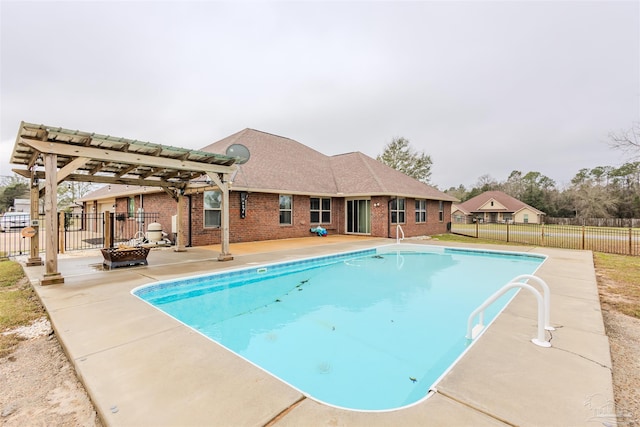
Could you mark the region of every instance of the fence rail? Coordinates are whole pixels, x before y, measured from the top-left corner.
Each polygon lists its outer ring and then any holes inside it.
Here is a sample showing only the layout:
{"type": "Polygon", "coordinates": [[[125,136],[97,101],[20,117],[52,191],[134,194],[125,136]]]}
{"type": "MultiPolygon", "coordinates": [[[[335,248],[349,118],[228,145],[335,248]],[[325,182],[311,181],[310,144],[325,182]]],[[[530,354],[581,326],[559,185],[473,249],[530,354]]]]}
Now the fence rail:
{"type": "Polygon", "coordinates": [[[451,233],[473,237],[514,243],[561,248],[590,250],[607,253],[639,256],[640,252],[640,229],[634,228],[581,226],[563,225],[514,223],[510,224],[497,224],[493,223],[485,224],[461,224],[453,223],[451,233]]]}
{"type": "Polygon", "coordinates": [[[545,217],[544,220],[545,224],[582,226],[601,227],[615,227],[636,228],[640,228],[640,219],[636,218],[565,218],[545,217]]]}

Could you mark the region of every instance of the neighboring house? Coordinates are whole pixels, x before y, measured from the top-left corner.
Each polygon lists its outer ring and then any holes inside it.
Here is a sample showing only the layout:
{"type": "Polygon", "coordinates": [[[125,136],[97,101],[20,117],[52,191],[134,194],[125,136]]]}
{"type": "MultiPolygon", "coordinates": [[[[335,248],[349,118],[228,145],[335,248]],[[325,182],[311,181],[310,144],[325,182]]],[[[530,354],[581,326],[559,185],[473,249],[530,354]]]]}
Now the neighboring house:
{"type": "MultiPolygon", "coordinates": [[[[291,139],[251,129],[246,129],[203,148],[204,151],[223,154],[231,144],[242,144],[250,150],[250,161],[239,166],[231,187],[229,232],[231,242],[267,240],[311,236],[310,228],[323,227],[331,234],[358,234],[379,237],[396,237],[396,225],[400,223],[406,237],[444,233],[451,218],[451,204],[457,199],[389,167],[359,152],[327,156],[291,139]]],[[[175,219],[177,202],[161,189],[118,185],[109,185],[93,192],[78,200],[84,203],[86,212],[114,212],[134,221],[139,208],[158,214],[164,232],[175,232],[175,219]]],[[[217,244],[221,239],[221,194],[213,184],[209,184],[200,178],[201,188],[185,192],[187,200],[184,216],[185,244],[195,246],[217,244]]]]}
{"type": "Polygon", "coordinates": [[[542,223],[543,217],[545,213],[501,191],[487,191],[462,203],[452,205],[452,219],[454,223],[470,223],[474,222],[487,223],[542,223]]]}
{"type": "Polygon", "coordinates": [[[14,204],[12,209],[10,210],[17,212],[24,212],[29,213],[30,211],[30,198],[29,200],[28,195],[27,193],[27,198],[18,198],[14,199],[14,204]]]}

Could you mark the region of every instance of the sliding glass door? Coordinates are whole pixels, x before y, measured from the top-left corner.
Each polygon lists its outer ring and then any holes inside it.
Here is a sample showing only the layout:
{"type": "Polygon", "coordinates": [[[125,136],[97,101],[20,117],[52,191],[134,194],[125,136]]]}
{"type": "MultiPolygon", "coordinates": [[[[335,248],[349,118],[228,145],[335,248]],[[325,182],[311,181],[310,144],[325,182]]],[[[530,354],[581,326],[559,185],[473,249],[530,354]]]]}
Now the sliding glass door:
{"type": "Polygon", "coordinates": [[[371,234],[371,221],[370,200],[347,200],[346,218],[347,226],[347,233],[367,234],[371,234]]]}

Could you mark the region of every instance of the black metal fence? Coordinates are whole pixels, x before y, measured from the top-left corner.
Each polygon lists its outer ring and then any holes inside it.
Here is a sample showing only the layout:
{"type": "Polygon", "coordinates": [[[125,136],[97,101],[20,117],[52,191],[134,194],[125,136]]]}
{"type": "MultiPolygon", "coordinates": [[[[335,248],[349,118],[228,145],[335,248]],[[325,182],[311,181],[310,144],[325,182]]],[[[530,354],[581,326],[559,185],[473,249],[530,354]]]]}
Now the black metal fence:
{"type": "Polygon", "coordinates": [[[453,223],[451,231],[453,233],[473,237],[514,243],[561,248],[591,250],[599,252],[627,255],[640,255],[640,229],[636,228],[582,226],[546,224],[526,224],[522,223],[502,224],[491,223],[487,224],[461,224],[453,223]]]}
{"type": "MultiPolygon", "coordinates": [[[[159,221],[159,213],[143,212],[130,217],[127,213],[60,213],[58,225],[58,239],[59,243],[58,252],[93,249],[97,249],[105,247],[110,247],[119,242],[127,242],[144,235],[148,224],[159,221]],[[105,228],[106,224],[105,215],[111,215],[111,232],[107,234],[105,228]],[[111,236],[111,241],[105,241],[105,236],[111,236]]],[[[30,255],[30,237],[23,237],[21,232],[23,227],[14,227],[0,233],[0,258],[5,258],[22,255],[30,255]]],[[[46,249],[45,239],[46,231],[45,216],[40,214],[38,234],[33,238],[39,238],[39,251],[43,253],[46,249]]]]}
{"type": "Polygon", "coordinates": [[[544,220],[545,224],[564,225],[599,227],[612,227],[635,228],[640,228],[640,219],[636,218],[565,218],[545,217],[544,220]]]}

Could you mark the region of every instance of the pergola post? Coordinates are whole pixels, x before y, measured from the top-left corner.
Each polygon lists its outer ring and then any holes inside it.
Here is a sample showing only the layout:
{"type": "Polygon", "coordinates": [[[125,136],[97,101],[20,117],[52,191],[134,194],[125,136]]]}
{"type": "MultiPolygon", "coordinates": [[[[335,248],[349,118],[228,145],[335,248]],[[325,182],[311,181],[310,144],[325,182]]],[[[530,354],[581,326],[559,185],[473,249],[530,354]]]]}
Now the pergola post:
{"type": "Polygon", "coordinates": [[[39,219],[39,189],[37,180],[35,178],[35,173],[32,172],[32,176],[30,182],[30,211],[31,225],[35,230],[35,235],[30,238],[30,256],[26,263],[27,266],[38,266],[42,265],[42,260],[39,254],[40,227],[37,222],[39,219]]]}
{"type": "Polygon", "coordinates": [[[45,200],[44,204],[46,221],[46,236],[45,246],[46,250],[45,265],[45,273],[43,279],[41,279],[41,285],[47,285],[64,283],[64,279],[58,271],[57,257],[58,249],[58,226],[57,203],[57,154],[44,153],[45,179],[45,200]]]}
{"type": "Polygon", "coordinates": [[[184,239],[185,239],[184,232],[183,220],[185,207],[185,198],[181,191],[179,191],[178,196],[176,218],[176,240],[174,248],[174,252],[182,252],[186,251],[184,239]]]}
{"type": "Polygon", "coordinates": [[[233,260],[233,256],[230,252],[229,245],[229,187],[228,183],[223,181],[216,173],[207,173],[207,176],[218,186],[222,193],[222,201],[221,224],[222,233],[221,238],[221,252],[218,257],[218,261],[226,261],[233,260]]]}

